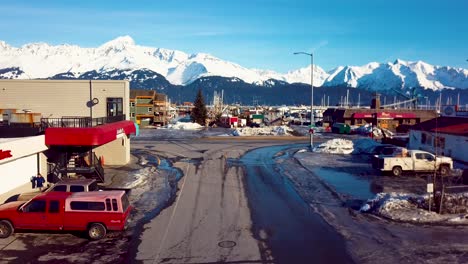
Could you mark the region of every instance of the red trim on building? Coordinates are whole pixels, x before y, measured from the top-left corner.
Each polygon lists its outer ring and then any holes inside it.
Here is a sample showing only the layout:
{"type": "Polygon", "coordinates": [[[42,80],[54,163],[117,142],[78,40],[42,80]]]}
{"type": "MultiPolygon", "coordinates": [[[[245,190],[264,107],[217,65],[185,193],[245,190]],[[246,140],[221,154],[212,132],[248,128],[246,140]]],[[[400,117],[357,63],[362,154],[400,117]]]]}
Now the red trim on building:
{"type": "Polygon", "coordinates": [[[45,129],[45,141],[46,145],[73,146],[99,146],[113,141],[123,135],[136,134],[136,129],[134,123],[131,121],[120,121],[118,122],[106,124],[94,127],[76,128],[69,128],[65,127],[49,128],[45,129]]]}
{"type": "Polygon", "coordinates": [[[353,116],[353,118],[372,118],[372,114],[370,113],[354,113],[353,116]]]}
{"type": "Polygon", "coordinates": [[[392,113],[394,118],[408,118],[406,119],[413,118],[417,118],[416,114],[412,113],[392,113]]]}
{"type": "MultiPolygon", "coordinates": [[[[381,112],[377,113],[377,119],[394,118],[416,118],[416,114],[412,113],[398,113],[381,112]]],[[[353,116],[353,118],[362,118],[364,119],[369,118],[373,118],[372,113],[354,113],[353,116]]]]}

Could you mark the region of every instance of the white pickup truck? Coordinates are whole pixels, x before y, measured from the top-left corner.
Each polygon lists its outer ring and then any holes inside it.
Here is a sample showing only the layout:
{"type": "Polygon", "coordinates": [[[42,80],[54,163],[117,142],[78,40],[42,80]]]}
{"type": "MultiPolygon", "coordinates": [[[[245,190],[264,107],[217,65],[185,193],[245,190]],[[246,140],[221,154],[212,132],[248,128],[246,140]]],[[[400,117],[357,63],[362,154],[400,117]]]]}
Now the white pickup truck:
{"type": "Polygon", "coordinates": [[[379,160],[376,165],[377,169],[383,172],[391,172],[395,176],[400,176],[404,171],[417,172],[433,172],[435,168],[441,175],[448,175],[453,168],[453,163],[452,159],[448,157],[436,156],[428,152],[416,150],[408,150],[406,157],[389,157],[387,156],[379,157],[379,160]]]}

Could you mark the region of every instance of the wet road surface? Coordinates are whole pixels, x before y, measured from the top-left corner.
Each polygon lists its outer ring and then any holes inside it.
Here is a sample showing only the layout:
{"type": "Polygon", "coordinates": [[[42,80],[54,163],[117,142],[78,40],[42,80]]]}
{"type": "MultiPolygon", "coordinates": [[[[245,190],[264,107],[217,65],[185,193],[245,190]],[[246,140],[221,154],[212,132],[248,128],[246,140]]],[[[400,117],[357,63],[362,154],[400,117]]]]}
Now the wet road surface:
{"type": "Polygon", "coordinates": [[[265,242],[260,247],[262,255],[262,259],[273,258],[275,263],[348,263],[352,262],[350,258],[346,253],[345,244],[342,237],[335,232],[319,215],[311,211],[311,209],[296,192],[287,178],[281,174],[281,168],[274,163],[273,158],[277,153],[292,146],[276,146],[252,150],[243,156],[240,161],[247,171],[245,178],[248,202],[252,216],[253,226],[253,234],[256,239],[265,242]]]}

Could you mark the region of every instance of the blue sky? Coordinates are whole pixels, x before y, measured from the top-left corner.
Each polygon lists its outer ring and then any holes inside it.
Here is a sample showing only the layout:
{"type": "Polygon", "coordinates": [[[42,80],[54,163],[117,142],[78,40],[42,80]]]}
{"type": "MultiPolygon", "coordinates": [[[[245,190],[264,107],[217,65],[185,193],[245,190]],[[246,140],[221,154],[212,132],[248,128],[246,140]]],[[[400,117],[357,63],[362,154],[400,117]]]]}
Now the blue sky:
{"type": "Polygon", "coordinates": [[[204,52],[249,68],[269,69],[284,72],[309,65],[309,58],[305,56],[293,56],[294,51],[314,52],[315,63],[327,70],[342,65],[362,65],[372,61],[385,62],[398,58],[411,61],[422,60],[432,64],[468,68],[468,1],[464,0],[323,0],[319,1],[307,0],[240,0],[232,1],[210,0],[185,1],[181,0],[161,1],[151,0],[119,1],[89,0],[71,1],[27,1],[17,0],[0,3],[0,23],[2,27],[0,39],[16,47],[31,42],[46,42],[52,44],[75,44],[86,47],[96,47],[118,36],[129,35],[140,45],[180,50],[189,53],[204,52]]]}

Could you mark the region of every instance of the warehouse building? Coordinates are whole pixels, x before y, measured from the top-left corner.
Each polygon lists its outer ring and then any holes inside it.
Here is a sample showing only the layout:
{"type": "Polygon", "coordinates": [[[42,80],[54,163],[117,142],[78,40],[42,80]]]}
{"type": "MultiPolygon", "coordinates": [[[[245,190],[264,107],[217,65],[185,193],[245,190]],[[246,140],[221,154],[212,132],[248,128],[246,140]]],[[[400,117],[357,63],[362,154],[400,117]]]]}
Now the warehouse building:
{"type": "MultiPolygon", "coordinates": [[[[2,121],[0,127],[0,138],[3,138],[2,148],[13,154],[17,151],[11,148],[23,140],[4,139],[30,136],[47,148],[32,149],[33,153],[24,153],[25,157],[39,153],[44,153],[42,160],[40,154],[38,164],[48,164],[44,166],[38,166],[26,165],[30,171],[24,172],[12,179],[0,174],[1,181],[7,186],[14,186],[17,180],[21,182],[27,179],[38,172],[46,172],[48,181],[54,181],[62,177],[78,173],[104,181],[104,176],[102,164],[113,165],[124,165],[130,161],[130,134],[136,133],[136,126],[129,118],[129,81],[85,80],[0,80],[0,113],[2,113],[2,121]],[[5,184],[5,180],[12,183],[5,184]]],[[[17,167],[21,165],[7,165],[17,167]]]]}

